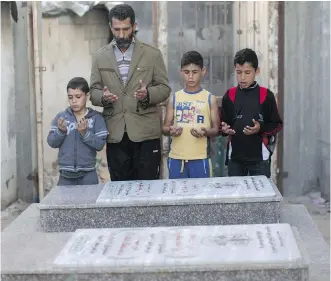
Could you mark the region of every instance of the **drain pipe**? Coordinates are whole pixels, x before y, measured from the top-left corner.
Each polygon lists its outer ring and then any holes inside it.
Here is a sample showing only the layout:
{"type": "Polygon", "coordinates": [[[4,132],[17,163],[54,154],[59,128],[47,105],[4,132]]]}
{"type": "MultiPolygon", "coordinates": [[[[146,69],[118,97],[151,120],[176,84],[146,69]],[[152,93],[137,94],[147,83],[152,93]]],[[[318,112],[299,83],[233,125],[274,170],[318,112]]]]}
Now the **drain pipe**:
{"type": "Polygon", "coordinates": [[[37,144],[38,166],[38,183],[39,199],[39,203],[44,197],[44,164],[43,131],[42,123],[43,117],[42,92],[42,86],[41,71],[45,70],[41,66],[40,32],[41,28],[40,3],[42,2],[34,1],[32,3],[32,15],[33,19],[32,30],[33,41],[34,71],[34,88],[35,94],[36,112],[37,134],[37,144]]]}
{"type": "MultiPolygon", "coordinates": [[[[167,69],[168,67],[168,54],[167,50],[168,30],[167,26],[168,26],[168,1],[157,1],[157,17],[156,24],[158,25],[156,31],[157,46],[160,50],[163,56],[163,59],[167,69]]],[[[163,178],[168,178],[168,170],[166,162],[168,157],[169,150],[169,146],[170,138],[162,135],[161,140],[161,157],[160,174],[160,178],[165,179],[163,178]]],[[[160,104],[162,121],[161,127],[162,126],[166,111],[166,105],[167,101],[160,104]]]]}

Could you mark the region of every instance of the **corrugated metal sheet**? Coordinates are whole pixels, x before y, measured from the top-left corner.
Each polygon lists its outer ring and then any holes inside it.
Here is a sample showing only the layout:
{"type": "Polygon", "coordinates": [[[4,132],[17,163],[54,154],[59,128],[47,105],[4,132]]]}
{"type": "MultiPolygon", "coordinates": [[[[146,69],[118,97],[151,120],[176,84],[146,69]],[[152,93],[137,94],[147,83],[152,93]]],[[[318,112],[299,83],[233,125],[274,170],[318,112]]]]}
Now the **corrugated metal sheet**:
{"type": "Polygon", "coordinates": [[[285,61],[284,84],[284,172],[288,173],[284,179],[284,195],[300,195],[314,188],[319,188],[326,196],[330,197],[330,2],[285,2],[285,61]]]}
{"type": "Polygon", "coordinates": [[[60,16],[72,12],[76,14],[81,17],[85,15],[89,10],[91,10],[95,7],[104,7],[109,10],[113,7],[118,4],[122,4],[125,2],[103,1],[41,1],[41,7],[43,16],[60,16]]]}

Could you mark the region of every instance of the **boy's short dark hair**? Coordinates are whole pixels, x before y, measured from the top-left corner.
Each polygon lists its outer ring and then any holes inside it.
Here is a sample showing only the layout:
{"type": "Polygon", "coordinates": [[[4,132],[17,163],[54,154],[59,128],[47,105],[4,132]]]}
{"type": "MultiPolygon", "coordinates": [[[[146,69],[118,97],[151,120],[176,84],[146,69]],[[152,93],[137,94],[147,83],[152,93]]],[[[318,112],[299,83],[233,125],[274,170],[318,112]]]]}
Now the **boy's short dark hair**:
{"type": "Polygon", "coordinates": [[[203,66],[203,58],[199,52],[195,51],[189,51],[184,54],[181,60],[181,68],[190,64],[194,64],[199,66],[202,70],[203,66]]]}
{"type": "Polygon", "coordinates": [[[86,94],[90,91],[88,83],[84,78],[80,77],[75,77],[70,80],[67,85],[67,92],[69,88],[70,89],[79,89],[86,94]]]}
{"type": "Polygon", "coordinates": [[[128,18],[130,18],[131,25],[133,25],[135,22],[135,13],[133,9],[130,5],[126,4],[120,4],[115,6],[110,10],[109,15],[109,19],[110,25],[112,24],[112,20],[113,18],[123,21],[128,18]]]}
{"type": "Polygon", "coordinates": [[[242,65],[246,63],[249,63],[256,71],[258,67],[258,58],[256,52],[251,49],[247,48],[246,48],[239,51],[235,54],[234,61],[234,66],[237,64],[242,65]]]}

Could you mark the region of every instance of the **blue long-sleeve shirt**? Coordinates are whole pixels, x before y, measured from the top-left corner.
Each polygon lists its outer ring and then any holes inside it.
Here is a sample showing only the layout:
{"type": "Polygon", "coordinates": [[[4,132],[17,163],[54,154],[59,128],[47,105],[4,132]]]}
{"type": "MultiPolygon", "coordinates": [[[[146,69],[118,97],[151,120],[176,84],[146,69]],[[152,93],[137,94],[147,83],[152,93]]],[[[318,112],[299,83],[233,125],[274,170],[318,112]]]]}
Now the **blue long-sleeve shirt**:
{"type": "Polygon", "coordinates": [[[95,169],[96,161],[96,155],[97,151],[101,151],[105,145],[108,134],[108,131],[104,119],[100,113],[88,107],[88,112],[85,117],[88,122],[88,127],[86,132],[83,136],[77,131],[76,126],[77,121],[75,116],[70,108],[67,108],[66,110],[57,114],[52,123],[47,139],[48,144],[53,148],[59,148],[58,157],[58,162],[60,170],[69,172],[90,171],[95,169]],[[61,116],[67,123],[67,131],[65,134],[58,129],[58,121],[61,116]]]}

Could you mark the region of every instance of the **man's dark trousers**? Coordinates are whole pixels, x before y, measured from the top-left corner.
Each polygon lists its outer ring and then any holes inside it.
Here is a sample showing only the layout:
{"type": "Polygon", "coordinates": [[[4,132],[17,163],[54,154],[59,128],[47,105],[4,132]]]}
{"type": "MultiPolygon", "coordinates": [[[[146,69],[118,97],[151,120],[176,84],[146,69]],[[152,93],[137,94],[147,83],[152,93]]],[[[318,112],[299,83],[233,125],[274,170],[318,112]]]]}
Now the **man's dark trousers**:
{"type": "Polygon", "coordinates": [[[108,165],[111,181],[143,180],[154,180],[159,179],[160,171],[161,152],[160,139],[148,140],[140,142],[132,142],[129,138],[127,133],[124,133],[123,139],[118,143],[107,143],[107,157],[108,165]]]}

